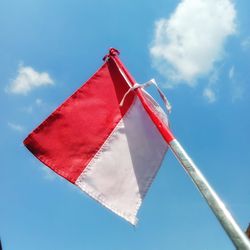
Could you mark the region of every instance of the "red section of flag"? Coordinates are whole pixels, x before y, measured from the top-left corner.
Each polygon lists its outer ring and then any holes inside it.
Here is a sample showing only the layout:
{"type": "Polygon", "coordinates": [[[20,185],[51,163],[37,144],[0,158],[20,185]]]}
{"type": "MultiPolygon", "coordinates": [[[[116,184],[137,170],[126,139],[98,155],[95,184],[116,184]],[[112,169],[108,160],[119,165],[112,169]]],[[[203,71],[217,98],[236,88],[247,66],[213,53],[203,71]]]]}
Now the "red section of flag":
{"type": "Polygon", "coordinates": [[[134,94],[130,94],[123,106],[118,107],[125,93],[128,91],[129,87],[114,61],[115,54],[113,53],[110,57],[98,71],[81,87],[58,108],[39,126],[25,139],[24,144],[37,158],[57,173],[74,184],[76,180],[110,134],[114,128],[129,108],[134,98],[134,94]]]}

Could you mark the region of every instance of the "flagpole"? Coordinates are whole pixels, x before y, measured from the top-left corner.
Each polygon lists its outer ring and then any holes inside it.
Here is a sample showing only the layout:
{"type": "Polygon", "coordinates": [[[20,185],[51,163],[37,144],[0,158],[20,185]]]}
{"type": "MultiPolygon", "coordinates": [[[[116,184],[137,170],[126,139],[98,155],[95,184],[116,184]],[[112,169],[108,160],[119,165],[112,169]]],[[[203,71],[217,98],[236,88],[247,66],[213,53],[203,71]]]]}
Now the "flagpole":
{"type": "MultiPolygon", "coordinates": [[[[250,242],[230,213],[227,209],[224,204],[205,178],[201,172],[188,155],[181,145],[176,139],[166,124],[161,121],[155,114],[146,102],[140,89],[136,89],[137,95],[141,101],[145,109],[148,113],[150,117],[155,124],[162,135],[164,139],[168,144],[179,161],[185,170],[189,175],[205,199],[224,229],[227,234],[237,249],[238,250],[250,250],[250,242]]],[[[108,55],[104,56],[104,61],[108,58],[113,59],[124,78],[130,87],[135,85],[137,83],[120,60],[118,56],[119,55],[119,51],[113,48],[111,48],[108,55]]]]}
{"type": "Polygon", "coordinates": [[[210,185],[199,169],[188,155],[179,142],[174,138],[169,144],[172,150],[176,157],[189,175],[205,199],[224,229],[235,246],[239,250],[250,250],[250,242],[239,226],[236,222],[219,197],[210,185]]]}

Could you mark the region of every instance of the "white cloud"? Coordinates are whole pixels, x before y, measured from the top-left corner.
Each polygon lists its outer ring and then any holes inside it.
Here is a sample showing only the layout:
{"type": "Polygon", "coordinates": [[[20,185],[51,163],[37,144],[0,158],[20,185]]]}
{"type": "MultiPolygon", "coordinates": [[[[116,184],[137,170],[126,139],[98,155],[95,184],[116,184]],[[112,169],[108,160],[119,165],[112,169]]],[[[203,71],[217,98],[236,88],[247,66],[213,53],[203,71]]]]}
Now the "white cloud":
{"type": "Polygon", "coordinates": [[[18,124],[10,122],[7,123],[10,128],[15,131],[19,132],[23,132],[24,131],[24,127],[18,124]]]}
{"type": "Polygon", "coordinates": [[[18,72],[16,78],[12,80],[7,88],[6,87],[7,92],[13,93],[16,94],[26,94],[32,90],[33,89],[42,86],[48,85],[52,85],[54,82],[51,78],[49,74],[46,72],[38,72],[32,68],[33,67],[27,66],[19,65],[18,72]]]}
{"type": "Polygon", "coordinates": [[[161,19],[156,22],[155,27],[155,34],[153,42],[150,49],[154,67],[164,76],[168,79],[172,80],[171,86],[182,83],[192,86],[196,84],[196,79],[201,76],[207,74],[213,70],[214,63],[222,59],[223,53],[223,46],[226,38],[230,35],[234,34],[236,30],[235,22],[236,16],[236,11],[233,4],[230,0],[182,0],[172,14],[169,19],[161,19]]]}
{"type": "Polygon", "coordinates": [[[210,88],[208,87],[204,89],[203,94],[203,95],[209,103],[214,103],[216,101],[216,97],[215,92],[210,88]]]}

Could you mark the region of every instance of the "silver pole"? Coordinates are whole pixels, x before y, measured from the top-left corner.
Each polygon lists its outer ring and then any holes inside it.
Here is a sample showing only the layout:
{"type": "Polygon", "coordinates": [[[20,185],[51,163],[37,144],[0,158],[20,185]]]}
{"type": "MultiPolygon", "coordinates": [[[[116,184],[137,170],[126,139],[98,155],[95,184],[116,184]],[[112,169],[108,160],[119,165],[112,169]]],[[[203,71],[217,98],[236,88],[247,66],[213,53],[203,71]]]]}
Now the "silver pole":
{"type": "Polygon", "coordinates": [[[169,143],[170,147],[179,161],[186,171],[190,176],[196,185],[214,213],[218,219],[231,240],[235,246],[239,250],[250,250],[250,242],[246,236],[242,231],[230,213],[225,206],[216,193],[212,188],[198,168],[191,159],[180,144],[175,138],[169,143]]]}

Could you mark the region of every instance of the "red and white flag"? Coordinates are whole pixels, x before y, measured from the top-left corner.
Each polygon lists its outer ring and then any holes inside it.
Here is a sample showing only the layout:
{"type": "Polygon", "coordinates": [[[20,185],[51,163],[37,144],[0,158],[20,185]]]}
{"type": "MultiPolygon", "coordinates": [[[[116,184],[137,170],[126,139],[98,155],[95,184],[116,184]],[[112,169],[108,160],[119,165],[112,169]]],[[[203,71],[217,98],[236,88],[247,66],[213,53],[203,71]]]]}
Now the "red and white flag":
{"type": "Polygon", "coordinates": [[[137,221],[136,215],[144,197],[158,170],[168,147],[167,143],[173,139],[167,127],[167,117],[158,105],[134,80],[119,59],[117,50],[111,49],[109,54],[105,58],[105,62],[99,70],[29,135],[24,141],[25,146],[41,161],[54,171],[78,187],[103,205],[133,224],[137,221]]]}

